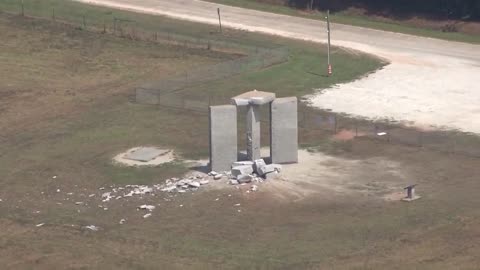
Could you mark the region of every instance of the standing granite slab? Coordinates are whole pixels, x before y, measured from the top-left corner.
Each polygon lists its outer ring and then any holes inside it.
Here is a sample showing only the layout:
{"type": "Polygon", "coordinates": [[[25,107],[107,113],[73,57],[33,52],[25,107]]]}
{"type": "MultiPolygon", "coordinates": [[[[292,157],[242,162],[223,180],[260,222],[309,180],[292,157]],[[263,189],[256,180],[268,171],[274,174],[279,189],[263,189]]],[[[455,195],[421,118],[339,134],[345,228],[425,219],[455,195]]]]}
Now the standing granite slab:
{"type": "Polygon", "coordinates": [[[209,130],[210,144],[210,169],[217,172],[224,171],[229,171],[233,162],[237,161],[237,108],[233,105],[222,105],[218,106],[209,106],[209,124],[210,132],[209,130]]]}
{"type": "Polygon", "coordinates": [[[271,133],[270,131],[271,139],[271,146],[270,150],[271,160],[272,163],[298,163],[298,104],[297,97],[287,97],[285,98],[276,98],[271,104],[271,133]]]}

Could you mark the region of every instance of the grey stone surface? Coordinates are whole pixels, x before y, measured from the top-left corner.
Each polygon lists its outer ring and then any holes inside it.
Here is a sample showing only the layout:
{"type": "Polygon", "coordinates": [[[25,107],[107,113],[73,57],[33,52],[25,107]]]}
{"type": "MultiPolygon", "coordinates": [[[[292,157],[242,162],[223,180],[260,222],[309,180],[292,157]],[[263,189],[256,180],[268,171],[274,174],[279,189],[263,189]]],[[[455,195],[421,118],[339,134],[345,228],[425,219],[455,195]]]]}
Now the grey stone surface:
{"type": "Polygon", "coordinates": [[[246,92],[240,95],[236,96],[231,99],[233,104],[237,106],[257,105],[261,105],[266,104],[272,102],[275,98],[275,93],[266,92],[254,90],[252,91],[246,92]]]}
{"type": "Polygon", "coordinates": [[[285,98],[278,98],[273,101],[271,105],[271,146],[270,151],[272,163],[298,163],[298,138],[297,97],[287,97],[285,98]]]}
{"type": "Polygon", "coordinates": [[[261,125],[260,118],[260,110],[259,106],[255,105],[249,105],[247,113],[247,124],[246,128],[247,132],[247,144],[246,142],[247,148],[247,159],[252,161],[261,158],[260,150],[261,146],[260,141],[260,129],[261,125]]]}
{"type": "Polygon", "coordinates": [[[219,106],[210,106],[209,112],[210,132],[210,169],[213,171],[225,171],[230,170],[231,164],[237,160],[237,108],[233,105],[223,105],[219,106]]]}
{"type": "Polygon", "coordinates": [[[272,165],[274,164],[268,164],[270,165],[266,165],[259,167],[258,167],[256,171],[257,171],[258,175],[262,176],[269,173],[277,171],[276,170],[276,166],[272,165]]]}
{"type": "Polygon", "coordinates": [[[233,163],[232,164],[232,168],[237,166],[248,165],[253,166],[254,162],[252,161],[237,161],[233,163]]]}
{"type": "Polygon", "coordinates": [[[136,149],[136,150],[126,154],[124,157],[126,159],[144,162],[146,162],[150,161],[159,156],[164,155],[170,152],[170,150],[158,149],[160,148],[152,147],[143,147],[136,149]]]}
{"type": "Polygon", "coordinates": [[[243,183],[250,183],[253,179],[254,178],[250,175],[242,174],[243,175],[239,175],[235,178],[237,178],[238,183],[242,184],[243,183]]]}
{"type": "Polygon", "coordinates": [[[232,168],[231,172],[233,176],[237,177],[239,175],[247,175],[252,174],[254,170],[253,171],[253,166],[249,165],[240,165],[242,166],[237,166],[232,168]]]}

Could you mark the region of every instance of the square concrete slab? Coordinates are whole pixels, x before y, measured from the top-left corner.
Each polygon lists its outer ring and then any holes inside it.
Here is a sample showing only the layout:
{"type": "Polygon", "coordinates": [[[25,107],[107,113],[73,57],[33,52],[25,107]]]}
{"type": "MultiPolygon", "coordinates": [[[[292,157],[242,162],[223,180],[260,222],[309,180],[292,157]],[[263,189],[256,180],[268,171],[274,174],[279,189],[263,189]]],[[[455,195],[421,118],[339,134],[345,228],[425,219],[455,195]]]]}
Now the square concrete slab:
{"type": "Polygon", "coordinates": [[[170,150],[161,149],[154,147],[141,147],[139,148],[134,150],[126,154],[124,157],[126,159],[144,162],[147,162],[152,160],[159,156],[161,156],[167,154],[170,150]]]}
{"type": "Polygon", "coordinates": [[[275,93],[266,92],[254,90],[252,91],[246,92],[240,95],[236,96],[231,99],[232,103],[233,104],[237,106],[257,105],[261,105],[266,104],[272,102],[275,98],[276,97],[275,93]]]}

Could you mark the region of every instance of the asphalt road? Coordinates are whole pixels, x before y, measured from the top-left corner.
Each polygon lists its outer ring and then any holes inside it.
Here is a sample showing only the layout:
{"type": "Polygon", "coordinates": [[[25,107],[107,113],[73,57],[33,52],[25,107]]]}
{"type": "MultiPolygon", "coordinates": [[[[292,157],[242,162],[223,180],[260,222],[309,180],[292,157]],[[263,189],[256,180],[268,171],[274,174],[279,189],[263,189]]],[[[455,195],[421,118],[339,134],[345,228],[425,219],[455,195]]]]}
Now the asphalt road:
{"type": "MultiPolygon", "coordinates": [[[[369,76],[350,83],[339,85],[310,97],[313,105],[326,109],[374,119],[383,118],[395,119],[422,128],[447,128],[480,133],[480,45],[475,45],[420,37],[344,25],[332,24],[332,43],[336,46],[340,46],[372,54],[386,59],[391,63],[387,67],[369,76]]],[[[216,9],[220,7],[222,11],[222,24],[227,27],[278,35],[286,37],[324,43],[326,39],[325,22],[256,11],[193,0],[78,0],[78,1],[167,16],[180,19],[212,24],[218,24],[216,9]]],[[[342,72],[335,69],[333,58],[334,72],[342,72]]]]}

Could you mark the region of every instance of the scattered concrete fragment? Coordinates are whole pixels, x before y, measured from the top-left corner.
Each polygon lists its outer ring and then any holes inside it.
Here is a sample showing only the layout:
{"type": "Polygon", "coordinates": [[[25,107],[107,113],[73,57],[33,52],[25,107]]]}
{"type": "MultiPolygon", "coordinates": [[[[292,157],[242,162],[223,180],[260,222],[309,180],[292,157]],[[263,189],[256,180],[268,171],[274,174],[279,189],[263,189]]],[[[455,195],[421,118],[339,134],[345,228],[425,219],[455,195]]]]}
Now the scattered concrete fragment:
{"type": "Polygon", "coordinates": [[[214,176],[218,174],[217,172],[213,171],[212,171],[207,174],[210,176],[214,176]]]}
{"type": "Polygon", "coordinates": [[[238,180],[234,179],[232,179],[228,182],[232,185],[238,185],[239,184],[238,180]]]}
{"type": "Polygon", "coordinates": [[[125,219],[121,219],[119,222],[119,224],[123,224],[127,221],[125,219]]]}
{"type": "Polygon", "coordinates": [[[206,185],[209,184],[209,180],[201,180],[198,182],[202,185],[206,185]]]}
{"type": "Polygon", "coordinates": [[[148,214],[143,215],[144,220],[145,219],[151,216],[153,214],[149,213],[146,213],[148,214]]]}
{"type": "Polygon", "coordinates": [[[223,178],[223,174],[218,174],[214,176],[214,180],[219,180],[223,178]]]}
{"type": "Polygon", "coordinates": [[[170,185],[172,186],[168,186],[160,190],[166,192],[171,192],[175,191],[177,187],[174,185],[170,185]]]}
{"type": "Polygon", "coordinates": [[[85,203],[83,202],[75,202],[76,205],[83,205],[85,203]]]}
{"type": "Polygon", "coordinates": [[[43,227],[41,226],[45,225],[45,223],[41,223],[34,225],[37,227],[43,227]]]}
{"type": "Polygon", "coordinates": [[[188,186],[196,188],[198,188],[202,185],[200,183],[196,181],[191,181],[193,182],[188,183],[188,186]]]}
{"type": "Polygon", "coordinates": [[[85,226],[84,228],[92,231],[98,231],[99,229],[100,228],[94,225],[87,225],[89,226],[85,226]]]}
{"type": "Polygon", "coordinates": [[[152,211],[156,208],[155,207],[154,205],[142,205],[137,208],[139,209],[145,210],[152,211]]]}
{"type": "Polygon", "coordinates": [[[251,191],[255,191],[254,192],[258,190],[258,186],[256,185],[252,185],[251,187],[251,191]]]}

